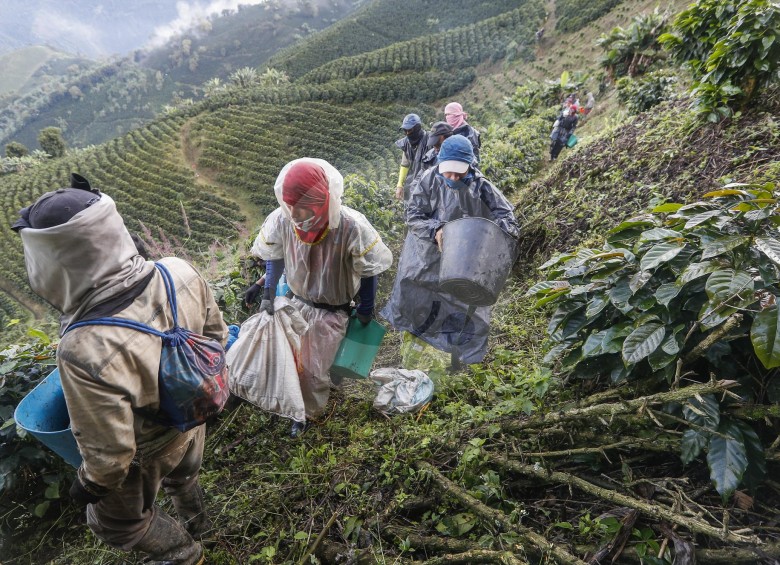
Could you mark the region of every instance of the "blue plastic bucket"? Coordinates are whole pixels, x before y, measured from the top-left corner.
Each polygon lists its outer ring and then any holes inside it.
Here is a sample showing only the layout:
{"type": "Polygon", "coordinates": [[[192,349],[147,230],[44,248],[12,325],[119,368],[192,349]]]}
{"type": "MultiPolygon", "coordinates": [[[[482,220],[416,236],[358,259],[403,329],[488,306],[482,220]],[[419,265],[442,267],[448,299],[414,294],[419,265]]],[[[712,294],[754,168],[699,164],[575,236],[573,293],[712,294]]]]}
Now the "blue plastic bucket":
{"type": "Polygon", "coordinates": [[[29,393],[22,400],[15,410],[14,417],[17,425],[32,435],[74,467],[78,468],[83,461],[70,427],[70,421],[58,370],[55,369],[29,393]]]}
{"type": "Polygon", "coordinates": [[[367,378],[386,331],[384,327],[375,320],[371,320],[369,324],[364,327],[357,319],[351,318],[346,333],[339,347],[333,364],[330,369],[331,375],[340,378],[363,379],[367,378]]]}

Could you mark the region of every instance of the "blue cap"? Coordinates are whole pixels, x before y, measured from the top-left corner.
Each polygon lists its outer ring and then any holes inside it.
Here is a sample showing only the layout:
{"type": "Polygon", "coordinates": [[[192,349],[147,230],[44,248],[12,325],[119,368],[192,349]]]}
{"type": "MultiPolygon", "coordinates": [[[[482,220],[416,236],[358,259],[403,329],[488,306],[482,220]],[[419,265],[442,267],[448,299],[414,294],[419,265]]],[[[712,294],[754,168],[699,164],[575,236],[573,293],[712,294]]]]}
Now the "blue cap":
{"type": "Polygon", "coordinates": [[[413,113],[405,116],[402,123],[401,129],[412,129],[416,125],[421,124],[421,120],[419,115],[413,113]]]}
{"type": "Polygon", "coordinates": [[[474,159],[473,147],[468,139],[461,135],[454,135],[444,140],[437,158],[440,173],[448,172],[465,173],[474,159]]]}

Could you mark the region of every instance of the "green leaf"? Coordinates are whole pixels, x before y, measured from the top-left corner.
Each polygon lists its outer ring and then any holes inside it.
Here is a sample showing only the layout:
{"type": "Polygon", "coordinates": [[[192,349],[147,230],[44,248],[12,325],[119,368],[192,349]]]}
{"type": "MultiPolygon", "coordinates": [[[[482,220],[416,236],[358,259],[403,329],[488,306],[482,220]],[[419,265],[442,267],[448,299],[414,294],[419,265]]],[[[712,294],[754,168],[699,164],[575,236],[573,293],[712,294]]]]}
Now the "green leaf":
{"type": "Polygon", "coordinates": [[[693,429],[687,429],[683,434],[681,441],[681,460],[685,466],[694,460],[700,454],[702,450],[708,442],[708,438],[704,435],[693,429]]]}
{"type": "Polygon", "coordinates": [[[686,420],[699,426],[713,431],[717,429],[720,423],[720,406],[718,401],[715,396],[710,394],[690,398],[686,400],[682,410],[686,420]]]}
{"type": "Polygon", "coordinates": [[[712,258],[737,248],[747,243],[752,239],[748,236],[731,236],[714,241],[714,242],[703,247],[701,259],[707,259],[712,258]]]}
{"type": "Polygon", "coordinates": [[[665,228],[654,228],[641,233],[639,240],[640,243],[646,242],[663,240],[672,238],[677,239],[681,238],[682,234],[677,231],[665,228]]]}
{"type": "Polygon", "coordinates": [[[667,283],[659,286],[655,294],[656,299],[659,304],[666,306],[679,294],[682,289],[682,287],[675,283],[667,283]]]}
{"type": "Polygon", "coordinates": [[[562,254],[558,254],[547,261],[539,267],[539,270],[545,270],[562,262],[570,259],[574,257],[574,254],[564,253],[562,254]]]}
{"type": "Polygon", "coordinates": [[[642,258],[640,262],[641,269],[645,271],[653,269],[658,266],[671,260],[684,249],[685,246],[670,242],[666,242],[654,246],[648,250],[646,254],[642,258]]]}
{"type": "Polygon", "coordinates": [[[47,500],[35,506],[33,513],[35,517],[41,518],[45,515],[50,505],[50,501],[47,500]]]}
{"type": "Polygon", "coordinates": [[[780,242],[773,238],[756,238],[754,242],[755,247],[759,249],[763,253],[772,261],[776,264],[780,265],[780,242]]]}
{"type": "Polygon", "coordinates": [[[685,225],[685,229],[690,229],[707,221],[713,218],[722,214],[721,210],[710,210],[695,215],[688,220],[685,225]]]}
{"type": "Polygon", "coordinates": [[[619,308],[631,298],[632,294],[628,277],[623,277],[616,282],[614,287],[609,292],[609,300],[615,306],[619,308]]]}
{"type": "Polygon", "coordinates": [[[548,294],[552,292],[557,292],[570,287],[570,283],[567,281],[543,281],[533,285],[526,291],[525,296],[529,296],[537,294],[548,294]]]}
{"type": "Polygon", "coordinates": [[[740,429],[732,422],[724,421],[718,429],[718,434],[710,437],[707,460],[710,471],[710,477],[714,484],[717,491],[725,502],[737,488],[748,465],[746,446],[740,429]]]}
{"type": "Polygon", "coordinates": [[[655,207],[652,210],[653,213],[674,213],[682,207],[682,204],[674,203],[666,203],[655,207]]]}
{"type": "Polygon", "coordinates": [[[622,353],[624,361],[628,364],[635,364],[648,356],[657,349],[663,340],[666,332],[664,325],[659,323],[648,323],[634,330],[625,340],[623,344],[622,353]]]}
{"type": "Polygon", "coordinates": [[[295,541],[296,540],[304,540],[309,538],[308,533],[304,531],[298,531],[294,536],[295,541]]]}
{"type": "Polygon", "coordinates": [[[623,222],[617,226],[611,229],[606,233],[610,234],[615,234],[625,230],[640,227],[652,227],[658,225],[658,220],[649,215],[644,217],[633,218],[623,222]]]}
{"type": "Polygon", "coordinates": [[[762,443],[755,430],[746,422],[736,420],[735,423],[739,428],[742,433],[746,449],[748,460],[748,466],[743,477],[744,484],[753,490],[759,486],[765,477],[767,471],[766,464],[765,453],[762,443]]]}
{"type": "Polygon", "coordinates": [[[48,485],[45,491],[44,495],[46,499],[56,499],[60,498],[59,489],[59,482],[53,482],[52,484],[48,485]]]}
{"type": "Polygon", "coordinates": [[[683,285],[712,272],[718,270],[718,266],[714,263],[706,260],[705,262],[693,263],[687,266],[678,279],[678,284],[683,285]]]}
{"type": "Polygon", "coordinates": [[[630,279],[629,283],[629,287],[634,295],[638,290],[639,290],[653,277],[653,273],[649,271],[639,271],[633,275],[630,279]]]}
{"type": "Polygon", "coordinates": [[[48,335],[42,331],[34,328],[29,328],[27,331],[27,335],[31,337],[39,339],[42,343],[47,345],[50,344],[50,339],[48,335]]]}
{"type": "Polygon", "coordinates": [[[554,301],[560,297],[569,294],[569,289],[564,289],[557,292],[551,293],[541,298],[535,302],[534,307],[538,308],[546,304],[554,301]]]}
{"type": "Polygon", "coordinates": [[[754,350],[759,359],[766,369],[771,369],[780,366],[780,337],[778,334],[778,327],[780,324],[780,308],[775,304],[760,311],[755,316],[751,326],[750,335],[754,350]]]}
{"type": "Polygon", "coordinates": [[[583,345],[582,350],[583,357],[593,357],[603,354],[601,349],[606,330],[592,333],[588,336],[583,345]]]}
{"type": "Polygon", "coordinates": [[[603,311],[605,307],[609,304],[609,300],[607,296],[602,294],[600,294],[593,297],[587,305],[585,313],[586,317],[590,320],[594,318],[603,311]]]}
{"type": "Polygon", "coordinates": [[[717,302],[734,304],[733,300],[736,298],[743,300],[753,293],[753,279],[749,273],[742,271],[736,271],[732,269],[726,269],[713,272],[708,278],[705,288],[707,294],[711,301],[717,302]]]}
{"type": "Polygon", "coordinates": [[[436,526],[437,531],[443,534],[455,537],[460,536],[470,531],[478,522],[478,520],[476,516],[470,513],[462,513],[452,516],[445,516],[436,526]]]}

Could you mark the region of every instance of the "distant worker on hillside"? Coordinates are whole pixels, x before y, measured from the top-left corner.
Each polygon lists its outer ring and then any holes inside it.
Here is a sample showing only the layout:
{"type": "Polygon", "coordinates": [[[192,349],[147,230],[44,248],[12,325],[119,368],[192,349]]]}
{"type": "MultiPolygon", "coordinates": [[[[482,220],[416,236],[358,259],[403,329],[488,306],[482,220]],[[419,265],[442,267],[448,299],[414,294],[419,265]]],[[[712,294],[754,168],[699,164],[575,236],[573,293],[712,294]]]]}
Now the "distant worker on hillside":
{"type": "MultiPolygon", "coordinates": [[[[441,259],[442,229],[445,223],[467,216],[487,218],[495,222],[504,231],[513,237],[519,237],[519,228],[511,205],[499,190],[473,166],[474,156],[472,144],[464,136],[454,135],[444,140],[437,158],[437,166],[424,172],[413,190],[408,209],[407,223],[409,228],[399,260],[397,274],[390,299],[381,313],[396,329],[409,332],[438,349],[451,353],[456,346],[460,361],[468,364],[481,362],[486,353],[490,314],[490,307],[477,307],[470,319],[467,315],[468,306],[450,294],[441,290],[439,283],[439,272],[441,259]]],[[[463,257],[463,261],[478,261],[478,257],[463,257]]]]}
{"type": "Polygon", "coordinates": [[[400,129],[404,131],[405,136],[394,143],[402,150],[402,154],[398,180],[396,187],[396,198],[407,203],[412,182],[422,167],[422,160],[427,148],[428,132],[423,129],[419,115],[412,113],[404,117],[400,129]]]}
{"type": "Polygon", "coordinates": [[[480,158],[481,137],[478,131],[466,122],[468,115],[463,109],[460,103],[456,102],[451,102],[446,105],[445,110],[445,119],[453,128],[453,135],[460,135],[467,138],[471,143],[473,149],[475,161],[478,165],[480,158]]]}
{"type": "Polygon", "coordinates": [[[416,182],[425,171],[435,166],[438,154],[441,146],[444,140],[453,135],[453,128],[448,123],[439,121],[433,124],[429,133],[427,145],[427,150],[422,159],[422,166],[415,179],[416,182]]]}
{"type": "Polygon", "coordinates": [[[551,141],[550,150],[550,156],[551,160],[556,160],[564,146],[567,144],[577,125],[578,119],[576,112],[570,108],[566,108],[555,122],[550,137],[551,141]]]}
{"type": "MultiPolygon", "coordinates": [[[[343,177],[332,165],[322,159],[302,158],[290,162],[282,168],[274,187],[279,207],[266,218],[251,249],[253,255],[266,261],[266,272],[262,287],[259,281],[248,290],[246,296],[249,303],[262,296],[260,308],[270,314],[274,314],[274,291],[283,272],[293,296],[292,303],[309,325],[301,337],[298,375],[307,419],[320,416],[328,402],[331,383],[328,373],[348,325],[353,299],[356,303],[356,318],[365,325],[373,318],[378,275],[388,269],[392,262],[392,253],[363,214],[342,205],[343,177]]],[[[293,421],[290,435],[296,437],[305,432],[307,422],[293,421]]]]}
{"type": "Polygon", "coordinates": [[[159,422],[157,416],[164,402],[160,390],[162,340],[157,336],[119,325],[85,326],[63,334],[73,324],[109,315],[143,322],[162,332],[174,326],[168,295],[170,281],[177,296],[179,324],[183,327],[224,344],[229,333],[208,284],[190,264],[173,256],[160,260],[161,270],[140,255],[112,198],[91,188],[84,178],[74,175],[78,182],[40,197],[33,205],[22,210],[12,229],[19,231],[22,240],[29,283],[34,292],[59,311],[62,337],[57,349],[57,364],[73,433],[83,460],[69,491],[75,504],[86,507],[86,523],[98,538],[115,549],[143,552],[151,563],[203,564],[203,548],[195,539],[210,529],[199,479],[206,427],[203,423],[183,432],[159,422]],[[157,505],[156,498],[161,487],[171,497],[178,521],[157,505]]]}
{"type": "Polygon", "coordinates": [[[586,100],[583,112],[583,114],[587,116],[591,112],[595,106],[595,98],[592,91],[588,91],[586,96],[586,100]]]}

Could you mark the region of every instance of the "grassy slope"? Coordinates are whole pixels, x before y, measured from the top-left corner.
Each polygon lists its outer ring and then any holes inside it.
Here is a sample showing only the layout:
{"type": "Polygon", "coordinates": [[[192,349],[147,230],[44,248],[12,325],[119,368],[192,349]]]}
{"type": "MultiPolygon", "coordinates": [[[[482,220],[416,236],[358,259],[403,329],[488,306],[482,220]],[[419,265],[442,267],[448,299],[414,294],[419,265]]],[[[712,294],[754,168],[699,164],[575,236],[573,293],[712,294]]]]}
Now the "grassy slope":
{"type": "MultiPolygon", "coordinates": [[[[780,154],[776,125],[771,116],[778,111],[776,94],[761,101],[768,111],[749,114],[724,129],[695,126],[682,103],[671,104],[611,129],[607,104],[602,111],[601,132],[596,132],[597,119],[590,122],[591,139],[511,195],[526,225],[523,259],[514,279],[496,307],[491,363],[466,374],[449,376],[433,371],[438,386],[435,401],[423,414],[386,420],[371,409],[374,386],[365,382],[350,383],[334,393],[329,412],[300,442],[285,437],[289,425],[243,404],[223,416],[210,431],[203,476],[215,529],[206,542],[208,563],[297,562],[321,532],[326,534],[318,552],[321,562],[335,562],[339,551],[362,563],[392,562],[399,556],[420,559],[480,547],[495,550],[532,551],[516,534],[486,519],[461,538],[437,538],[437,528],[452,529],[440,517],[473,514],[468,508],[436,495],[432,475],[415,468],[420,460],[432,461],[482,501],[504,512],[513,523],[533,528],[566,547],[584,538],[576,530],[577,520],[586,513],[594,517],[616,506],[577,494],[570,488],[530,480],[488,460],[489,454],[539,451],[539,443],[568,448],[570,434],[621,436],[620,423],[591,421],[580,430],[574,425],[537,432],[512,433],[511,423],[524,420],[523,411],[537,409],[553,401],[539,396],[546,382],[536,368],[546,314],[531,308],[521,292],[536,278],[532,268],[555,250],[587,240],[593,244],[611,223],[642,210],[657,192],[673,199],[696,195],[727,179],[738,181],[777,179],[780,154]],[[566,521],[576,524],[574,533],[554,525],[566,521]]],[[[596,456],[570,457],[571,466],[610,486],[633,480],[657,482],[679,497],[701,489],[697,510],[719,516],[721,512],[701,465],[682,470],[675,454],[659,453],[656,468],[636,467],[631,460],[637,453],[628,451],[606,460],[596,456]],[[684,477],[685,483],[668,482],[664,477],[684,477]]],[[[76,512],[67,508],[58,525],[61,533],[18,542],[16,563],[39,563],[54,555],[56,563],[118,563],[115,553],[106,551],[86,530],[76,512]]],[[[381,353],[381,364],[397,366],[400,337],[391,332],[381,353]]],[[[730,528],[753,525],[753,515],[731,508],[730,528]]],[[[481,103],[478,86],[461,99],[481,103]]],[[[697,538],[698,550],[717,545],[705,537],[697,538]]],[[[526,65],[508,71],[522,77],[533,71],[526,65]]],[[[777,501],[767,492],[765,504],[771,506],[777,501]]],[[[630,542],[628,553],[634,555],[638,544],[630,542]]],[[[556,76],[557,68],[538,76],[556,76]]]]}

